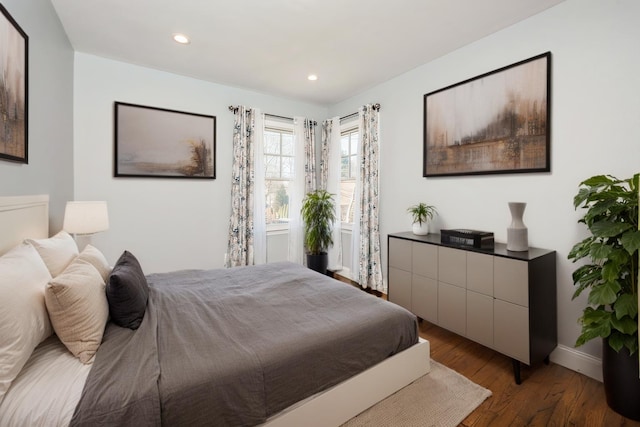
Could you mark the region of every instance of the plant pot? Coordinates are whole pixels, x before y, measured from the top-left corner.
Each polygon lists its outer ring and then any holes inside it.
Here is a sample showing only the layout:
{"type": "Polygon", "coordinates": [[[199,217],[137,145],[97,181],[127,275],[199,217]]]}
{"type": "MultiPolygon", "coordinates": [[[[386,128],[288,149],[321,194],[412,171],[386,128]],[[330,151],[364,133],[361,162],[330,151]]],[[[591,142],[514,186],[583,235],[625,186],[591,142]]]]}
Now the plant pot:
{"type": "Polygon", "coordinates": [[[427,235],[428,233],[428,222],[424,222],[421,224],[417,222],[412,224],[412,230],[413,234],[418,235],[427,235]]]}
{"type": "Polygon", "coordinates": [[[327,271],[328,263],[328,254],[325,252],[318,254],[307,254],[306,258],[307,260],[307,267],[322,274],[326,275],[327,271]]]}
{"type": "Polygon", "coordinates": [[[624,346],[618,353],[610,347],[607,339],[603,339],[603,354],[602,358],[603,380],[607,404],[611,409],[629,419],[640,421],[640,391],[639,362],[637,354],[630,355],[628,349],[624,346]]]}

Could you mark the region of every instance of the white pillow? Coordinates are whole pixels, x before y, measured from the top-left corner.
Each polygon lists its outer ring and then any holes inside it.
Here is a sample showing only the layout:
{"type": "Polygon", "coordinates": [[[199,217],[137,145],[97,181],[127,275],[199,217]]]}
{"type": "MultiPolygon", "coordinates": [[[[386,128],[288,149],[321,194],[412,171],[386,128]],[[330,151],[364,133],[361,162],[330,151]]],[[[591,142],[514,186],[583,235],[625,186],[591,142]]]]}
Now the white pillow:
{"type": "Polygon", "coordinates": [[[45,239],[27,239],[26,241],[35,247],[49,270],[52,277],[55,277],[63,271],[78,255],[78,248],[73,238],[66,231],[61,231],[52,237],[45,239]]]}
{"type": "Polygon", "coordinates": [[[88,243],[87,245],[80,254],[77,259],[81,259],[88,262],[96,268],[106,283],[108,277],[111,271],[111,268],[105,256],[98,249],[88,243]]]}
{"type": "Polygon", "coordinates": [[[96,352],[101,343],[109,312],[108,302],[105,291],[105,283],[97,269],[87,261],[77,258],[62,273],[51,280],[45,290],[45,300],[53,328],[59,338],[71,352],[85,364],[91,363],[96,352]]]}
{"type": "Polygon", "coordinates": [[[45,287],[51,276],[44,262],[34,247],[28,244],[22,243],[0,257],[0,403],[7,390],[26,362],[37,345],[52,334],[52,329],[46,308],[44,297],[45,287]]]}

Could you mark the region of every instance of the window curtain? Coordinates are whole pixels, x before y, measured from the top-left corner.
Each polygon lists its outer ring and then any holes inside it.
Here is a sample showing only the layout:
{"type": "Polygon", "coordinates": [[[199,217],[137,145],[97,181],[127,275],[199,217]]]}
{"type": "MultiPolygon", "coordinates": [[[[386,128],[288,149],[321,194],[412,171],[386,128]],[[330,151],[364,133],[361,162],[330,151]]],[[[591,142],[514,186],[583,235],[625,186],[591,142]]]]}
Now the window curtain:
{"type": "Polygon", "coordinates": [[[386,287],[383,280],[381,268],[381,254],[379,222],[379,106],[368,104],[359,109],[359,122],[360,144],[358,152],[359,166],[356,179],[356,204],[352,237],[352,271],[360,286],[386,293],[386,287]]]}
{"type": "Polygon", "coordinates": [[[316,189],[315,159],[315,133],[316,123],[303,117],[294,117],[294,178],[289,196],[289,231],[288,260],[295,263],[304,264],[304,240],[303,229],[304,225],[300,213],[303,198],[307,193],[316,189]]]}
{"type": "Polygon", "coordinates": [[[336,271],[343,268],[342,258],[341,213],[340,180],[341,148],[340,119],[337,117],[322,122],[322,131],[320,169],[320,188],[325,190],[334,195],[333,196],[336,208],[336,216],[337,220],[334,224],[332,235],[334,244],[328,251],[328,269],[336,271]]]}
{"type": "Polygon", "coordinates": [[[264,121],[259,110],[240,106],[234,108],[233,155],[231,195],[231,212],[229,225],[228,248],[225,258],[225,267],[243,266],[264,263],[266,259],[266,231],[264,207],[264,196],[263,137],[263,125],[264,121]]]}

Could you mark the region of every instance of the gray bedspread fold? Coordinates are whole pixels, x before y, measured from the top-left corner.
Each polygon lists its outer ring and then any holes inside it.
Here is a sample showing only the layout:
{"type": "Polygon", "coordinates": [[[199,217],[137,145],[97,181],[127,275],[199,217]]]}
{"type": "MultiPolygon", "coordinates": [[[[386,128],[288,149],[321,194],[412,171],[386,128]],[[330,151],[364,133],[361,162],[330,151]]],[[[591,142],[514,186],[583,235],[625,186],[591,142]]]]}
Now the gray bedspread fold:
{"type": "Polygon", "coordinates": [[[415,344],[418,340],[416,318],[406,310],[347,285],[292,263],[274,263],[260,266],[206,271],[196,270],[149,275],[150,297],[144,320],[136,332],[109,324],[71,425],[249,426],[259,424],[296,402],[334,385],[415,344]]]}

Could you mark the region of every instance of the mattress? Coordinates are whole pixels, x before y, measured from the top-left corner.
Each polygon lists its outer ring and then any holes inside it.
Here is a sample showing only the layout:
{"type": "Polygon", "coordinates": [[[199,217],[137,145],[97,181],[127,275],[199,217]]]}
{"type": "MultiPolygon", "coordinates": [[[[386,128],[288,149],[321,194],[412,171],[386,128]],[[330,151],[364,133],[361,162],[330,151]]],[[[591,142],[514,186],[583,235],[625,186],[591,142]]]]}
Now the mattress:
{"type": "Polygon", "coordinates": [[[258,267],[202,271],[185,271],[148,276],[151,295],[143,323],[137,332],[108,323],[103,342],[93,365],[81,364],[54,335],[38,346],[0,404],[0,427],[18,426],[119,425],[145,425],[176,424],[189,419],[195,425],[210,425],[215,418],[215,425],[252,425],[264,422],[302,399],[309,398],[409,347],[417,341],[416,318],[406,310],[300,266],[287,262],[258,267]],[[250,360],[249,371],[240,367],[241,358],[250,360]],[[257,310],[256,303],[267,311],[257,310]]]}
{"type": "Polygon", "coordinates": [[[80,397],[91,366],[83,364],[67,350],[57,337],[53,335],[41,343],[34,351],[25,366],[12,384],[0,405],[0,426],[7,427],[19,426],[42,427],[68,426],[80,397]]]}
{"type": "Polygon", "coordinates": [[[245,426],[263,424],[268,418],[301,400],[333,386],[369,368],[417,343],[417,317],[402,308],[296,264],[275,263],[260,266],[204,271],[185,271],[148,276],[150,291],[146,313],[138,331],[108,326],[81,400],[71,422],[72,426],[118,425],[188,425],[245,426]]]}

